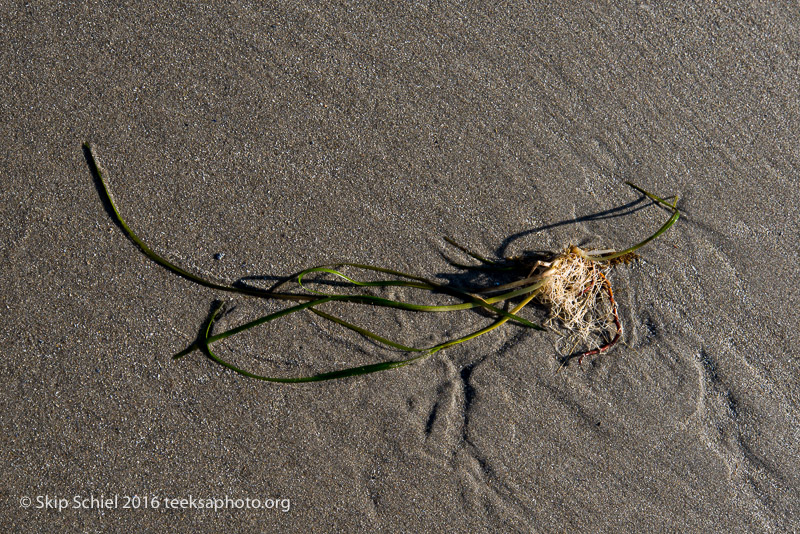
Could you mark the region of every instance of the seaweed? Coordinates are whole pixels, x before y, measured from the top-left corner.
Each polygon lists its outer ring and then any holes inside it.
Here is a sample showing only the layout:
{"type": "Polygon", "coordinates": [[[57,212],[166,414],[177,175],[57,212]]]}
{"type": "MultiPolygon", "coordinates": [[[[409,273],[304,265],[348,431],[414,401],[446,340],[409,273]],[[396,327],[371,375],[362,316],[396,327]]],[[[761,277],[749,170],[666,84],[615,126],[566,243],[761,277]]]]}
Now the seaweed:
{"type": "Polygon", "coordinates": [[[445,241],[479,263],[464,264],[451,261],[452,265],[463,270],[502,272],[514,280],[505,284],[463,288],[437,282],[425,277],[374,265],[351,263],[339,263],[308,268],[289,278],[297,286],[294,291],[281,290],[287,282],[280,283],[268,290],[237,283],[229,284],[212,281],[182,268],[155,252],[130,228],[122,216],[89,144],[83,143],[84,155],[101,197],[119,226],[147,257],[167,270],[192,282],[215,290],[252,297],[291,302],[291,306],[219,333],[213,334],[214,325],[225,309],[224,301],[216,301],[196,340],[172,358],[177,359],[199,350],[221,366],[248,377],[271,382],[290,383],[322,381],[373,373],[405,366],[429,357],[442,350],[482,336],[510,322],[526,328],[557,331],[570,349],[561,351],[561,368],[577,356],[579,364],[584,357],[605,352],[617,343],[622,335],[622,328],[610,281],[605,273],[610,267],[631,261],[638,249],[666,232],[680,218],[676,199],[670,203],[629,182],[627,184],[657,204],[672,211],[669,219],[655,233],[633,246],[623,250],[585,251],[574,245],[567,246],[562,252],[533,257],[490,259],[469,250],[446,236],[445,241]],[[212,344],[259,326],[305,310],[359,334],[378,344],[407,353],[409,357],[299,377],[263,376],[241,368],[219,357],[211,348],[212,344]],[[492,319],[489,324],[473,332],[424,347],[413,347],[387,338],[319,308],[329,303],[347,303],[377,306],[409,312],[442,313],[479,309],[492,319]],[[449,296],[455,303],[432,305],[388,298],[368,292],[369,288],[397,287],[449,296]],[[543,305],[550,311],[543,326],[518,315],[533,301],[543,305]],[[315,275],[327,276],[326,287],[344,288],[350,292],[330,292],[311,288],[306,279],[315,275]],[[380,276],[378,280],[360,281],[344,270],[380,276]]]}

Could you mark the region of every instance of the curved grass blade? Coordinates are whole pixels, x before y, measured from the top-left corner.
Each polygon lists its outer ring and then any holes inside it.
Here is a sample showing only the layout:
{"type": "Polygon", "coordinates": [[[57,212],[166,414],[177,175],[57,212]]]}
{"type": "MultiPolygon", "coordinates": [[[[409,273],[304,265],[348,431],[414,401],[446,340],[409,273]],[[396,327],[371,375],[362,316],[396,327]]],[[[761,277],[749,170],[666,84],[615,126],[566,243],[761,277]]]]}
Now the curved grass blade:
{"type": "MultiPolygon", "coordinates": [[[[467,341],[474,339],[491,331],[501,326],[510,319],[506,317],[503,317],[491,325],[472,333],[457,339],[443,343],[432,348],[433,352],[467,341]]],[[[531,292],[523,301],[512,309],[510,313],[515,314],[524,308],[536,296],[536,292],[531,292]]],[[[539,288],[544,282],[538,284],[539,288]]]]}
{"type": "Polygon", "coordinates": [[[323,273],[332,274],[356,286],[365,287],[389,287],[393,286],[406,287],[429,290],[435,290],[436,287],[428,283],[411,282],[402,280],[383,280],[367,282],[359,281],[347,276],[341,272],[325,266],[321,266],[307,269],[297,275],[297,281],[298,285],[307,291],[317,294],[323,295],[326,293],[308,288],[303,284],[302,279],[307,275],[313,273],[323,273]]]}
{"type": "Polygon", "coordinates": [[[348,322],[340,318],[312,307],[308,309],[317,315],[358,333],[381,344],[400,350],[410,352],[421,352],[427,350],[406,346],[378,335],[366,329],[348,322]]]}
{"type": "Polygon", "coordinates": [[[217,283],[206,279],[188,271],[162,257],[150,248],[128,225],[122,216],[113,200],[113,196],[94,157],[89,143],[83,143],[84,153],[93,176],[101,185],[99,190],[103,196],[103,200],[112,208],[116,221],[122,228],[126,234],[141,250],[146,256],[158,264],[172,272],[191,281],[209,288],[235,293],[261,297],[276,298],[287,300],[312,300],[316,297],[306,295],[284,294],[272,293],[255,288],[239,287],[217,283]]]}
{"type": "Polygon", "coordinates": [[[209,336],[214,322],[222,306],[220,304],[212,313],[202,341],[201,348],[213,361],[237,373],[247,377],[264,381],[282,383],[300,383],[322,381],[337,379],[373,373],[405,366],[428,356],[427,352],[404,360],[390,361],[355,367],[303,377],[272,377],[256,374],[240,368],[218,357],[211,349],[209,345],[215,336],[209,336]]]}
{"type": "Polygon", "coordinates": [[[672,204],[667,203],[666,201],[650,193],[630,182],[625,182],[626,184],[639,191],[655,202],[673,210],[673,213],[666,223],[653,234],[647,238],[631,247],[622,251],[600,256],[585,256],[589,259],[595,261],[608,261],[631,253],[657,238],[669,229],[678,219],[680,215],[677,205],[677,196],[672,204]]]}

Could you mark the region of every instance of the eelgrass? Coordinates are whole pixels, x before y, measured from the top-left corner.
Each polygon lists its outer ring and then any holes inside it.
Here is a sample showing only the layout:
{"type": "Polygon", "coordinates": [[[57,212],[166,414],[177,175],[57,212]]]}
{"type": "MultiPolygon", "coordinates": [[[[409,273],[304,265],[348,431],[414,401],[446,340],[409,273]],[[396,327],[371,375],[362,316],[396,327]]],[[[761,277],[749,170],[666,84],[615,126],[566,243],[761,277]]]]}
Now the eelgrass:
{"type": "Polygon", "coordinates": [[[620,339],[622,331],[610,283],[604,272],[609,266],[631,259],[637,249],[657,238],[678,220],[677,199],[671,204],[631,183],[626,183],[656,203],[670,209],[672,213],[668,221],[651,236],[631,247],[621,251],[586,252],[572,245],[562,253],[539,258],[535,261],[525,258],[490,260],[470,251],[446,237],[448,242],[481,264],[475,265],[452,264],[463,269],[483,269],[510,272],[517,279],[504,285],[476,288],[461,288],[439,283],[423,277],[373,265],[342,263],[309,268],[291,277],[301,292],[277,291],[285,282],[268,290],[247,286],[214,282],[181,268],[156,253],[133,232],[121,215],[88,143],[83,143],[84,155],[103,199],[109,206],[117,223],[146,256],[168,270],[193,282],[213,289],[255,297],[288,301],[296,304],[217,334],[213,334],[213,328],[224,306],[222,302],[216,303],[196,342],[172,357],[178,359],[198,349],[217,363],[239,374],[264,381],[287,383],[322,381],[366,374],[405,366],[430,356],[443,349],[477,338],[509,322],[542,331],[546,328],[517,315],[535,299],[551,311],[546,324],[564,334],[563,339],[576,343],[562,358],[562,365],[574,356],[580,358],[606,351],[620,339]],[[354,367],[307,376],[295,377],[262,376],[241,368],[217,356],[211,349],[212,344],[255,327],[305,310],[359,334],[378,344],[412,354],[408,358],[354,367]],[[320,309],[326,303],[356,303],[397,309],[402,311],[440,313],[480,308],[494,319],[490,324],[474,332],[425,347],[412,347],[389,339],[320,309]],[[459,302],[443,305],[427,305],[386,298],[360,291],[364,288],[379,288],[401,287],[450,296],[459,302]],[[330,275],[356,293],[327,293],[309,289],[303,279],[316,273],[330,275]],[[344,268],[388,276],[375,281],[360,281],[341,272],[344,268]],[[579,344],[590,345],[585,351],[573,352],[579,344]],[[500,306],[510,306],[508,312],[500,306]]]}

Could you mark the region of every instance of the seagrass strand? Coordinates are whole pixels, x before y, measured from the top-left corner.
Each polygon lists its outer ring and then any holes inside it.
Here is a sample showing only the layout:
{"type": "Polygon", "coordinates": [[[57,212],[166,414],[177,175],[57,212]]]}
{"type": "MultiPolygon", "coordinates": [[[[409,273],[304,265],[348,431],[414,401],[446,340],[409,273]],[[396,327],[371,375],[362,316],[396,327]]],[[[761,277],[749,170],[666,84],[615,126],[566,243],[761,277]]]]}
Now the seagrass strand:
{"type": "Polygon", "coordinates": [[[589,253],[570,246],[564,254],[553,255],[551,261],[530,263],[512,259],[491,260],[471,251],[445,237],[446,241],[481,264],[477,266],[455,264],[461,268],[497,271],[529,271],[526,275],[506,284],[466,289],[438,283],[427,278],[384,267],[346,262],[308,268],[293,277],[302,294],[277,291],[285,282],[268,290],[216,282],[190,272],[159,255],[134,232],[123,218],[89,144],[84,143],[84,154],[103,201],[110,206],[113,217],[126,234],[148,258],[180,277],[211,289],[258,298],[288,301],[296,304],[217,334],[211,334],[223,305],[215,306],[197,340],[173,358],[179,358],[199,349],[217,363],[239,374],[266,381],[290,383],[328,380],[360,375],[401,367],[428,357],[446,348],[475,339],[511,322],[523,327],[544,330],[541,326],[518,315],[533,299],[543,304],[551,311],[550,321],[557,320],[569,331],[578,331],[586,340],[590,334],[607,329],[613,320],[617,332],[611,341],[582,353],[580,357],[605,351],[620,338],[622,331],[610,282],[602,270],[632,257],[634,251],[662,235],[678,220],[677,198],[671,204],[631,183],[626,183],[658,204],[672,210],[670,218],[654,234],[626,250],[589,253]],[[301,311],[308,311],[391,349],[414,353],[413,357],[359,366],[302,377],[272,377],[259,375],[219,358],[211,349],[211,344],[301,311]],[[414,347],[393,340],[317,308],[324,305],[339,303],[376,306],[404,312],[448,313],[480,308],[495,317],[490,324],[466,335],[425,347],[414,347]],[[315,273],[333,275],[351,289],[380,289],[390,287],[433,294],[445,294],[459,302],[435,305],[387,298],[369,293],[330,293],[310,288],[304,278],[315,273]],[[363,281],[342,272],[343,267],[388,275],[386,279],[363,281]],[[507,312],[501,306],[515,298],[523,298],[507,312]],[[610,300],[610,313],[604,313],[605,300],[610,300]]]}

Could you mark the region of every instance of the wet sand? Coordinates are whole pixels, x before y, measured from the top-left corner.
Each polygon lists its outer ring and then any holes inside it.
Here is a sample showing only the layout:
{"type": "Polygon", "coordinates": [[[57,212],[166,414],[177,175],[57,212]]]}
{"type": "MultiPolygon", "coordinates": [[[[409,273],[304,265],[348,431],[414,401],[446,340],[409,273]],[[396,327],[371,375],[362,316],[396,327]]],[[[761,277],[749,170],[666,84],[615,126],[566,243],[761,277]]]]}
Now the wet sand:
{"type": "MultiPolygon", "coordinates": [[[[0,125],[6,156],[0,159],[0,245],[3,253],[0,388],[2,487],[0,522],[7,531],[349,532],[360,531],[453,532],[786,532],[800,529],[800,387],[797,356],[798,170],[800,163],[800,16],[790,7],[716,8],[618,3],[604,7],[564,9],[524,4],[477,7],[430,1],[397,8],[360,4],[203,7],[180,5],[63,7],[54,3],[0,7],[0,125]],[[139,252],[105,209],[80,147],[91,141],[128,223],[157,251],[190,271],[225,282],[260,276],[265,284],[306,267],[343,260],[381,265],[447,281],[470,281],[446,260],[471,261],[444,241],[445,235],[491,258],[568,246],[624,248],[654,232],[669,216],[623,184],[628,180],[665,197],[678,194],[682,218],[665,235],[641,250],[641,260],[610,273],[625,331],[621,345],[557,372],[556,335],[511,325],[402,369],[330,382],[294,385],[267,384],[229,372],[197,352],[178,361],[170,357],[194,341],[216,298],[236,306],[219,326],[237,325],[285,305],[203,288],[162,269],[139,252]]],[[[219,352],[250,369],[305,374],[403,357],[308,313],[220,343],[219,352]]],[[[479,313],[409,315],[345,305],[348,319],[421,346],[467,332],[488,320],[479,313]]]]}

